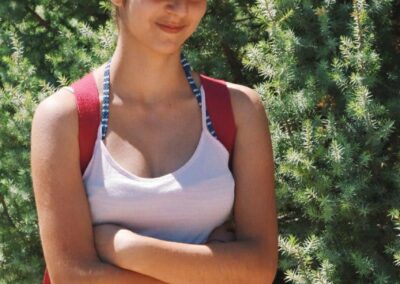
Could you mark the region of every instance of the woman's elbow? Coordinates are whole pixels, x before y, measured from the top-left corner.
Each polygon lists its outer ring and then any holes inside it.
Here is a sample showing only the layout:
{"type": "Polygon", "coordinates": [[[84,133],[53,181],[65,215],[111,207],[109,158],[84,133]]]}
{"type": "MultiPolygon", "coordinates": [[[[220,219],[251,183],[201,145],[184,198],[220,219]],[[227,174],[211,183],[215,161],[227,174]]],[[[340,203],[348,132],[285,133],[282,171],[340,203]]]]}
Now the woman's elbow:
{"type": "Polygon", "coordinates": [[[98,273],[96,272],[100,267],[100,261],[91,261],[93,262],[79,263],[71,265],[63,264],[57,268],[48,270],[50,280],[51,284],[63,284],[86,283],[93,283],[93,278],[98,273]]]}
{"type": "Polygon", "coordinates": [[[267,284],[273,283],[274,280],[277,272],[278,267],[278,263],[277,262],[273,262],[271,261],[268,265],[264,266],[264,267],[261,272],[261,276],[262,282],[260,283],[267,284]]]}
{"type": "Polygon", "coordinates": [[[267,256],[263,255],[263,261],[261,261],[260,274],[261,282],[259,283],[268,284],[273,283],[274,280],[278,269],[278,251],[276,251],[276,252],[268,254],[267,256]]]}

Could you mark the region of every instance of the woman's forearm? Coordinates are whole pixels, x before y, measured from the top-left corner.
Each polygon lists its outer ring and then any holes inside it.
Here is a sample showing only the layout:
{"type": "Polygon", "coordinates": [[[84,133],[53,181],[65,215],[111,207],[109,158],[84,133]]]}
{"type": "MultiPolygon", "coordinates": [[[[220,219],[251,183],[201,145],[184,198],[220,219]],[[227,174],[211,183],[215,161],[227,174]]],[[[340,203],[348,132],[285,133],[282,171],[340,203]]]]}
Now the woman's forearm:
{"type": "Polygon", "coordinates": [[[99,260],[94,263],[87,265],[82,265],[74,270],[67,273],[65,273],[69,275],[63,275],[54,277],[51,275],[52,282],[57,283],[84,283],[91,284],[89,283],[102,284],[114,284],[112,283],[127,284],[137,283],[144,284],[165,284],[165,282],[143,274],[136,272],[120,268],[108,263],[104,263],[99,260]]]}
{"type": "Polygon", "coordinates": [[[224,243],[215,243],[203,245],[181,243],[166,241],[139,235],[131,231],[115,227],[114,236],[113,240],[109,242],[108,248],[101,248],[102,256],[112,263],[120,267],[154,277],[168,283],[253,283],[271,283],[275,274],[275,268],[273,264],[268,268],[267,260],[260,255],[260,251],[256,245],[250,242],[239,241],[224,243]]]}
{"type": "Polygon", "coordinates": [[[88,283],[105,284],[110,284],[115,283],[124,284],[122,283],[131,284],[135,283],[146,284],[166,284],[162,281],[149,276],[132,271],[116,267],[110,264],[107,264],[100,262],[97,268],[97,277],[88,283]]]}

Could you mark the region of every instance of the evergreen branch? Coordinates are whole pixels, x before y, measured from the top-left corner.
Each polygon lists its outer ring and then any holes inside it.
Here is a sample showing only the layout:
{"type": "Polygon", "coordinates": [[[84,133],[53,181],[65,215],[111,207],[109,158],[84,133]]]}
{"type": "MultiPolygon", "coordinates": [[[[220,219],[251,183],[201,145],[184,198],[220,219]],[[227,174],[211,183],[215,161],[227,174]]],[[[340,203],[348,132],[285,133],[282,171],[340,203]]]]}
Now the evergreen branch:
{"type": "Polygon", "coordinates": [[[18,34],[18,36],[26,36],[26,34],[20,30],[16,23],[11,21],[7,21],[7,25],[8,24],[10,28],[9,27],[9,31],[12,31],[18,34]]]}
{"type": "MultiPolygon", "coordinates": [[[[67,19],[63,17],[59,19],[58,20],[58,25],[61,25],[70,31],[70,32],[75,34],[78,33],[78,30],[72,26],[71,25],[67,19]]],[[[57,10],[57,8],[54,2],[50,2],[47,7],[51,10],[57,10]]]]}
{"type": "MultiPolygon", "coordinates": [[[[353,13],[354,19],[356,23],[355,27],[356,31],[356,37],[357,47],[359,52],[362,52],[364,48],[364,42],[363,33],[365,32],[363,29],[363,24],[361,19],[361,15],[363,11],[364,7],[364,2],[361,0],[356,0],[353,5],[354,9],[353,13]]],[[[365,69],[364,62],[360,61],[359,63],[360,70],[364,76],[365,72],[365,69]]]]}
{"type": "Polygon", "coordinates": [[[230,47],[228,44],[221,40],[221,44],[225,57],[226,57],[231,70],[234,77],[234,81],[237,83],[244,83],[245,81],[244,77],[242,72],[243,66],[242,62],[238,59],[235,53],[230,47]]]}
{"type": "Polygon", "coordinates": [[[39,24],[41,26],[45,28],[49,31],[53,33],[57,33],[57,30],[53,28],[50,22],[44,19],[38,14],[37,14],[35,10],[28,6],[26,6],[26,9],[31,15],[39,24]]]}
{"type": "Polygon", "coordinates": [[[9,224],[13,226],[15,229],[16,227],[16,226],[13,221],[9,213],[8,207],[7,206],[5,202],[4,196],[1,193],[0,196],[0,203],[2,206],[4,211],[3,212],[6,217],[7,220],[9,224]]]}
{"type": "MultiPolygon", "coordinates": [[[[224,37],[221,35],[219,35],[219,30],[217,30],[220,40],[220,44],[222,48],[222,50],[227,60],[234,78],[232,79],[237,83],[245,83],[244,75],[242,73],[243,65],[240,59],[238,59],[235,52],[233,51],[228,43],[224,41],[224,37]]],[[[220,17],[221,18],[225,18],[224,13],[219,11],[223,11],[225,10],[221,8],[228,4],[228,1],[217,1],[216,4],[216,10],[214,11],[218,11],[216,16],[220,17]]]]}
{"type": "Polygon", "coordinates": [[[358,36],[359,50],[362,50],[363,48],[362,25],[360,17],[361,12],[361,5],[363,4],[358,2],[360,1],[356,1],[354,4],[354,16],[355,20],[357,23],[356,25],[357,31],[356,31],[358,36]]]}
{"type": "Polygon", "coordinates": [[[254,20],[255,18],[254,16],[250,16],[250,17],[243,18],[234,20],[234,21],[231,22],[233,23],[240,23],[245,21],[254,20]]]}
{"type": "Polygon", "coordinates": [[[270,1],[265,0],[263,1],[259,0],[258,2],[264,14],[268,19],[269,21],[273,22],[274,25],[275,23],[274,19],[276,15],[276,10],[273,1],[268,0],[270,1]]]}
{"type": "Polygon", "coordinates": [[[292,138],[293,138],[293,135],[289,121],[285,120],[283,122],[285,128],[288,133],[290,138],[291,138],[291,142],[292,146],[294,146],[292,138]]]}

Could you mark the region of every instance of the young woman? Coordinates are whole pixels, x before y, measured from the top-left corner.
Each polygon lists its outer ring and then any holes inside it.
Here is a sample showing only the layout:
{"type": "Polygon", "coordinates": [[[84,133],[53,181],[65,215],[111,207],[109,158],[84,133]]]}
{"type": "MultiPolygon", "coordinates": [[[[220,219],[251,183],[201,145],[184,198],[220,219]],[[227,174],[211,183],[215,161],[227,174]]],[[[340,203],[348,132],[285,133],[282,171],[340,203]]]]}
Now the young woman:
{"type": "Polygon", "coordinates": [[[52,283],[272,283],[277,267],[277,222],[275,203],[272,150],[266,115],[258,94],[250,88],[227,82],[236,126],[232,173],[228,167],[228,152],[209,130],[205,102],[205,95],[198,73],[191,71],[189,76],[181,64],[181,47],[196,29],[206,11],[207,0],[111,0],[118,12],[119,37],[116,49],[110,61],[93,71],[102,106],[109,115],[102,120],[91,161],[82,178],[79,164],[78,119],[74,93],[64,88],[42,101],[35,112],[32,127],[32,177],[44,255],[52,283]],[[231,209],[234,213],[235,229],[234,236],[224,223],[231,209]],[[192,77],[201,94],[197,99],[189,82],[192,77]],[[105,93],[109,94],[109,103],[103,103],[105,93]]]}

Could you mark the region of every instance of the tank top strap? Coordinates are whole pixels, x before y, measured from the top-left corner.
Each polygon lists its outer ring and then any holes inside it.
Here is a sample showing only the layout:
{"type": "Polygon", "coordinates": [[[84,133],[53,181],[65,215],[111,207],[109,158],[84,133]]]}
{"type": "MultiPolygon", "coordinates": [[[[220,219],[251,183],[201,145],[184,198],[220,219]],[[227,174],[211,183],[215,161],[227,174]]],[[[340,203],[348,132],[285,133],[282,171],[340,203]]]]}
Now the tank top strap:
{"type": "Polygon", "coordinates": [[[189,83],[192,89],[193,94],[195,95],[199,104],[201,108],[205,110],[205,119],[207,128],[211,135],[217,138],[216,132],[212,124],[212,122],[209,114],[206,107],[205,100],[205,92],[204,88],[201,87],[203,86],[197,87],[197,86],[191,74],[191,68],[189,63],[183,54],[182,52],[181,55],[181,63],[184,70],[189,83]],[[203,89],[204,98],[203,102],[205,103],[203,104],[202,105],[201,98],[201,89],[203,89]]]}
{"type": "Polygon", "coordinates": [[[111,58],[107,63],[105,69],[103,79],[103,94],[101,122],[101,139],[105,140],[104,139],[106,135],[108,127],[109,114],[109,110],[110,82],[110,72],[111,62],[111,58]]]}
{"type": "Polygon", "coordinates": [[[204,91],[202,87],[200,89],[200,100],[201,100],[199,104],[200,106],[201,113],[202,125],[202,129],[203,131],[207,131],[207,120],[206,103],[206,99],[204,91]]]}

